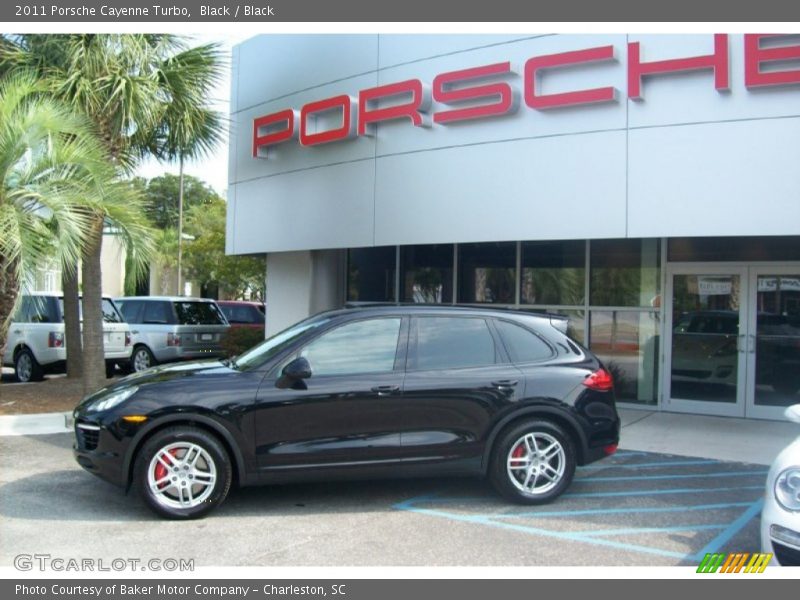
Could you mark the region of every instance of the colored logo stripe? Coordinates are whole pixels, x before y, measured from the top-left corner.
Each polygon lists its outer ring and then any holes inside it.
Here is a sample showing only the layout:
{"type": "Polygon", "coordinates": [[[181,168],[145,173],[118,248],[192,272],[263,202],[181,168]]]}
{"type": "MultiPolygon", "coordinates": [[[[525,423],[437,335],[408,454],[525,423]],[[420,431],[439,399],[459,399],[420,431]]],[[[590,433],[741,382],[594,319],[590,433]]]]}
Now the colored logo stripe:
{"type": "Polygon", "coordinates": [[[721,573],[739,573],[744,568],[744,573],[763,573],[770,561],[773,555],[771,554],[756,553],[752,554],[746,553],[731,553],[727,555],[719,553],[707,553],[698,567],[696,572],[701,573],[714,573],[718,571],[721,573]]]}

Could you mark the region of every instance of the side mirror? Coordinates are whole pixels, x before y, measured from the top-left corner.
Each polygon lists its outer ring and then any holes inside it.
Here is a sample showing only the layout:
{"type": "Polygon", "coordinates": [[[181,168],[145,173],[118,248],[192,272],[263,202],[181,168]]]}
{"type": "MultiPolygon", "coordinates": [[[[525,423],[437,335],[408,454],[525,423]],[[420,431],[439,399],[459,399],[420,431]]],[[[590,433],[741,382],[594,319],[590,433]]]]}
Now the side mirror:
{"type": "Polygon", "coordinates": [[[796,423],[800,423],[800,404],[797,404],[790,406],[785,410],[784,415],[788,420],[796,423]]]}
{"type": "Polygon", "coordinates": [[[311,367],[307,359],[303,357],[298,357],[286,365],[283,369],[280,377],[276,383],[276,387],[283,389],[289,388],[296,389],[307,389],[304,380],[310,378],[312,375],[311,367]]]}

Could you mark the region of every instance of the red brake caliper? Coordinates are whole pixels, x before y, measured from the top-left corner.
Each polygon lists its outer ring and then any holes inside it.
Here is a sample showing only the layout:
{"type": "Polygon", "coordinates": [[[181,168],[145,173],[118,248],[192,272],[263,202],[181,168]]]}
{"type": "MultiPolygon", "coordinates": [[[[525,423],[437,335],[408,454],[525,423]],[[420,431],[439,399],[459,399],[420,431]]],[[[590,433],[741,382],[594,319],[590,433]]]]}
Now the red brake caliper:
{"type": "Polygon", "coordinates": [[[520,443],[514,450],[512,454],[512,458],[522,458],[525,454],[525,447],[521,444],[520,443]]]}
{"type": "MultiPolygon", "coordinates": [[[[164,478],[167,474],[167,469],[159,460],[156,464],[154,471],[154,478],[156,482],[164,478]]],[[[174,449],[167,451],[174,457],[176,457],[178,449],[174,449]]],[[[167,486],[170,484],[167,482],[163,482],[161,485],[162,488],[167,486]]]]}

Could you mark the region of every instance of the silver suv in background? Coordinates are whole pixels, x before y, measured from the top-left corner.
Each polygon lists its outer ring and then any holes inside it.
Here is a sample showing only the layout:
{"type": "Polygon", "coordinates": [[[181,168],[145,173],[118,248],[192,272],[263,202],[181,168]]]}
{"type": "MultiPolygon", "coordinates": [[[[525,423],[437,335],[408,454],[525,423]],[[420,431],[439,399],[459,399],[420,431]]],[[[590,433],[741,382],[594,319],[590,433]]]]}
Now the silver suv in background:
{"type": "MultiPolygon", "coordinates": [[[[39,381],[46,373],[59,373],[65,371],[67,353],[63,317],[63,295],[47,293],[23,294],[18,310],[14,315],[9,328],[6,349],[2,361],[3,365],[13,366],[19,382],[39,381]]],[[[131,354],[131,338],[129,326],[124,320],[111,299],[104,296],[102,302],[104,341],[104,350],[107,378],[112,376],[116,364],[127,364],[131,354]]]]}
{"type": "Polygon", "coordinates": [[[126,321],[130,324],[133,341],[133,351],[130,358],[129,369],[134,372],[140,372],[160,363],[194,359],[215,358],[224,355],[220,342],[230,326],[214,300],[197,298],[148,296],[144,297],[123,297],[114,299],[126,321]]]}

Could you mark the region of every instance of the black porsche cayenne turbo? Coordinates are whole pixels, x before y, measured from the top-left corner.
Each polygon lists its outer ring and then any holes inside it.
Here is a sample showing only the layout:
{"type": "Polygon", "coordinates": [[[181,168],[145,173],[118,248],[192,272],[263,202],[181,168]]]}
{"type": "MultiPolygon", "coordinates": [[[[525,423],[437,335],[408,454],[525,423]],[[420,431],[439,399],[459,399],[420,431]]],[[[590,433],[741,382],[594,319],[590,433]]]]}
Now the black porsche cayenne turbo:
{"type": "Polygon", "coordinates": [[[315,480],[448,474],[472,474],[488,477],[498,492],[511,501],[538,505],[555,499],[570,485],[576,466],[593,462],[616,451],[620,428],[611,377],[595,356],[567,337],[565,319],[514,311],[418,305],[384,305],[341,309],[316,315],[291,327],[232,360],[189,363],[156,368],[127,377],[84,399],[75,411],[75,458],[84,469],[124,488],[136,487],[152,510],[168,518],[199,518],[224,500],[232,484],[247,485],[315,480]]]}

